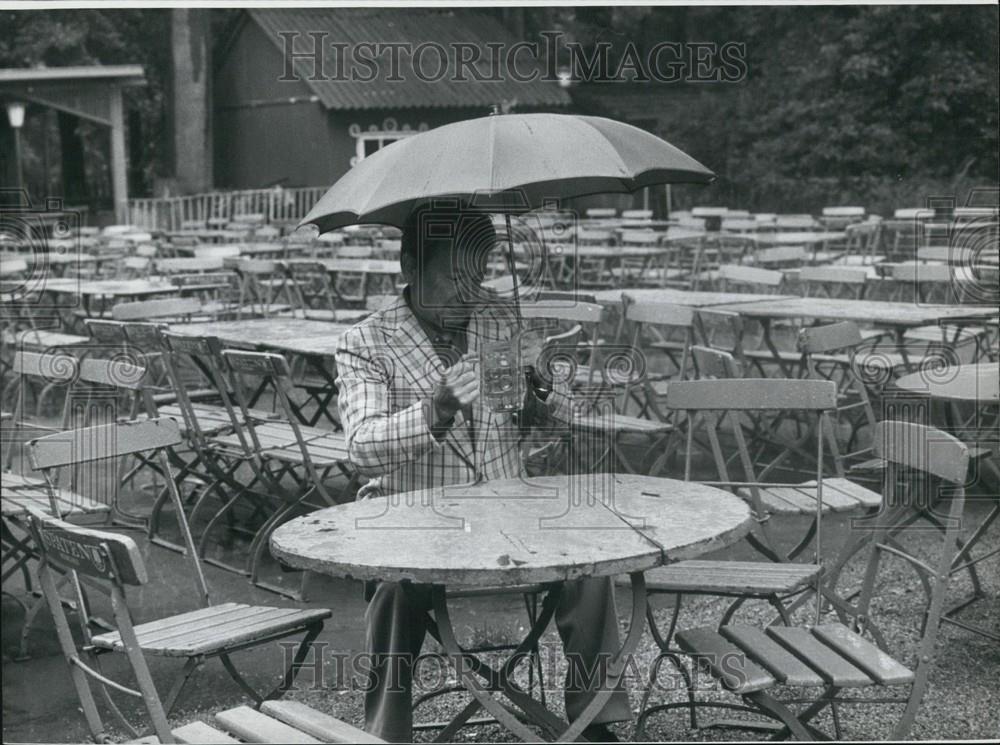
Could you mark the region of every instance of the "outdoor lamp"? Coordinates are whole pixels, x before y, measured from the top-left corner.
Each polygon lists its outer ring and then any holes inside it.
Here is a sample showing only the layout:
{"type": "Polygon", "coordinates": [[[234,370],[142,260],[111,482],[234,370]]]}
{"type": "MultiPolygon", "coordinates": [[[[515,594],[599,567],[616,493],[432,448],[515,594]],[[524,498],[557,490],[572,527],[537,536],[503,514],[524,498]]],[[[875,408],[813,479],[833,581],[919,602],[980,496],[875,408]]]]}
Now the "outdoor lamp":
{"type": "Polygon", "coordinates": [[[16,101],[11,101],[6,104],[6,108],[9,122],[14,134],[15,164],[15,169],[16,185],[19,190],[23,189],[24,184],[23,180],[22,159],[20,134],[20,130],[24,123],[26,108],[24,103],[16,101]]]}
{"type": "Polygon", "coordinates": [[[7,102],[6,108],[9,124],[14,129],[18,129],[22,127],[24,123],[26,108],[24,103],[20,102],[7,102]]]}

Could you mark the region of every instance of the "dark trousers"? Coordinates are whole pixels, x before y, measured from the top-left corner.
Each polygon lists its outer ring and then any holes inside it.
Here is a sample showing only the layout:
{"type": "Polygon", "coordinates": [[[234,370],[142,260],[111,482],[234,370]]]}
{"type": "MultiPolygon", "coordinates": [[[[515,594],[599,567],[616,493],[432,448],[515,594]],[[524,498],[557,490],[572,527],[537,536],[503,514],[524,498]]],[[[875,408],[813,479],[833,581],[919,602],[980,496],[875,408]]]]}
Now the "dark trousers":
{"type": "MultiPolygon", "coordinates": [[[[366,609],[366,645],[372,661],[372,676],[365,700],[366,731],[387,741],[403,742],[412,740],[412,661],[419,656],[426,631],[427,613],[431,606],[429,590],[416,586],[404,590],[400,584],[386,582],[377,585],[366,609]]],[[[601,675],[587,674],[596,669],[599,673],[620,647],[612,581],[608,578],[589,578],[565,584],[555,614],[556,623],[571,670],[573,685],[567,685],[565,692],[566,713],[571,721],[582,712],[592,692],[604,684],[601,675]]],[[[631,720],[632,714],[627,695],[620,684],[593,722],[600,723],[631,720]]]]}

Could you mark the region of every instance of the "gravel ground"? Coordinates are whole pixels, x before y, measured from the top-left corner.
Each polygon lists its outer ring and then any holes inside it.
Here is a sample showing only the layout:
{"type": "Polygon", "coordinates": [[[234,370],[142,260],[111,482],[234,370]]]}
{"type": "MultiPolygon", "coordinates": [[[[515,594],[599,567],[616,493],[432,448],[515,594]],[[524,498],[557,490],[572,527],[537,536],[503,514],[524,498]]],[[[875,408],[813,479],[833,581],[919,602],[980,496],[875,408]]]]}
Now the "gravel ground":
{"type": "MultiPolygon", "coordinates": [[[[1000,733],[1000,709],[997,688],[997,672],[1000,668],[1000,646],[951,625],[943,625],[938,638],[936,661],[924,699],[909,738],[924,740],[959,739],[996,739],[1000,733]]],[[[893,655],[913,667],[924,595],[912,570],[900,560],[889,560],[880,572],[877,602],[872,614],[885,634],[893,655]]],[[[845,739],[875,740],[888,739],[904,708],[898,704],[848,705],[838,707],[845,739]]],[[[697,740],[712,741],[760,739],[762,734],[730,729],[689,729],[685,710],[674,710],[649,717],[645,739],[657,741],[697,740]]],[[[359,726],[363,721],[363,697],[359,690],[296,691],[292,697],[359,726]]],[[[1000,575],[995,558],[981,565],[980,576],[987,596],[964,611],[961,618],[987,628],[1000,629],[1000,575]]],[[[557,635],[552,631],[542,639],[548,705],[561,712],[561,684],[565,668],[557,635]]],[[[523,628],[519,602],[511,601],[509,612],[485,629],[465,628],[464,642],[489,640],[495,643],[514,638],[523,628]]],[[[637,709],[657,649],[647,631],[626,680],[633,707],[637,709]]],[[[686,598],[681,611],[681,628],[716,623],[727,603],[711,598],[686,598]]],[[[418,711],[417,721],[433,721],[455,713],[467,700],[464,695],[448,695],[425,703],[418,711]]],[[[655,703],[685,700],[678,678],[664,665],[651,701],[655,703]]],[[[496,725],[464,728],[459,737],[464,742],[515,742],[513,736],[496,725]]],[[[737,617],[743,620],[766,622],[771,616],[764,604],[747,604],[737,617]]],[[[967,576],[958,576],[951,584],[948,600],[957,601],[972,591],[967,576]]],[[[702,679],[698,695],[700,699],[739,702],[734,696],[709,687],[702,679]]],[[[662,628],[667,623],[672,608],[666,598],[654,599],[655,615],[662,628]]],[[[908,544],[919,552],[934,544],[930,533],[917,533],[908,544]]],[[[855,562],[844,575],[844,587],[859,582],[861,567],[855,562]]],[[[634,722],[612,726],[621,740],[634,738],[634,722]]],[[[1000,548],[1000,537],[995,529],[987,535],[982,551],[1000,548]]],[[[441,668],[429,664],[425,677],[428,687],[439,681],[441,668]]],[[[827,713],[813,720],[818,727],[833,734],[831,717],[827,713]]],[[[211,716],[209,711],[188,711],[176,723],[211,716]]],[[[747,558],[744,545],[727,551],[718,557],[747,558]]],[[[971,505],[972,516],[985,513],[986,502],[971,505]]],[[[705,709],[701,714],[703,722],[711,721],[719,710],[705,709]]],[[[799,612],[799,620],[805,620],[814,612],[812,604],[799,612]]],[[[618,597],[619,609],[627,607],[628,594],[626,589],[618,597]]],[[[815,692],[777,690],[786,697],[815,692]]],[[[417,732],[417,741],[430,740],[431,732],[417,732]]],[[[889,695],[907,695],[908,688],[896,688],[889,695]]],[[[833,529],[827,533],[831,541],[844,532],[833,529]]],[[[874,695],[873,689],[852,692],[863,696],[874,695]]],[[[526,685],[525,674],[517,678],[526,685]]]]}

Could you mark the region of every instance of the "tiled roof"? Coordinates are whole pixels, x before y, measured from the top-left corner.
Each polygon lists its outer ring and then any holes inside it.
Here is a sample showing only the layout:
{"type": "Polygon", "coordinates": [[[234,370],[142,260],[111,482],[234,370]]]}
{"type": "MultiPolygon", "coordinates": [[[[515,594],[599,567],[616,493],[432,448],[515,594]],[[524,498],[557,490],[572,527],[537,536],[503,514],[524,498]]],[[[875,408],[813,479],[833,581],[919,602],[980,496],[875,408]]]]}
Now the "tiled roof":
{"type": "MultiPolygon", "coordinates": [[[[517,108],[569,106],[571,97],[556,82],[537,80],[523,82],[513,79],[500,67],[502,80],[492,81],[476,80],[468,73],[465,80],[456,80],[452,43],[471,44],[482,50],[484,56],[478,66],[484,76],[491,75],[486,43],[502,43],[504,52],[519,40],[490,15],[466,9],[338,8],[273,8],[247,10],[250,16],[281,50],[283,41],[278,32],[299,32],[293,44],[296,52],[313,50],[312,32],[325,32],[326,54],[323,72],[326,79],[309,79],[313,69],[313,60],[296,60],[297,71],[327,109],[346,109],[443,107],[488,107],[501,102],[516,100],[517,108]],[[388,80],[391,75],[388,51],[377,59],[377,75],[370,81],[327,79],[338,77],[337,57],[329,44],[347,43],[343,56],[350,61],[357,44],[407,42],[412,49],[423,43],[432,42],[444,46],[451,58],[448,74],[436,81],[421,79],[414,74],[411,55],[405,52],[399,55],[398,81],[388,80]]],[[[440,56],[430,47],[422,57],[422,68],[429,75],[436,76],[440,56]]],[[[516,56],[518,72],[526,76],[532,68],[532,57],[525,52],[516,56]]],[[[371,70],[363,65],[354,65],[359,74],[367,76],[371,70]]]]}

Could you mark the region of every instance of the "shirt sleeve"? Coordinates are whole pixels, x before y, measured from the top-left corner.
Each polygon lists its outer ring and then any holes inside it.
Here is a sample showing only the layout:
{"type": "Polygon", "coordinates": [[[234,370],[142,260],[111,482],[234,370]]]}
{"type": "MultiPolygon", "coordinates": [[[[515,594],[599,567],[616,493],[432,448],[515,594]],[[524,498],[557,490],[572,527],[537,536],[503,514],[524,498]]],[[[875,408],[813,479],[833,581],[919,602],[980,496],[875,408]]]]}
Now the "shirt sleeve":
{"type": "Polygon", "coordinates": [[[442,447],[432,433],[426,416],[424,403],[420,401],[397,411],[392,410],[391,382],[388,374],[377,358],[370,353],[374,346],[356,329],[348,333],[336,355],[338,396],[338,405],[351,462],[363,476],[376,477],[394,472],[407,463],[418,459],[430,449],[442,447]]]}

